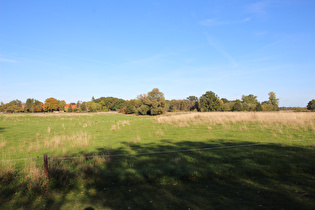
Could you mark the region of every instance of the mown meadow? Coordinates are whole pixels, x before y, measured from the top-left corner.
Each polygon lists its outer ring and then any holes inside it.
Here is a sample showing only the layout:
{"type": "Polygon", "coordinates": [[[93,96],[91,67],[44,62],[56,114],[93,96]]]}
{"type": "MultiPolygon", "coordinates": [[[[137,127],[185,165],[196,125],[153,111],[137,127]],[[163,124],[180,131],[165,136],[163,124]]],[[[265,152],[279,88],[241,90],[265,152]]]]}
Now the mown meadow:
{"type": "Polygon", "coordinates": [[[22,114],[0,114],[0,209],[30,208],[41,209],[223,209],[229,208],[238,209],[315,209],[315,112],[214,112],[212,113],[177,113],[155,117],[147,116],[124,115],[115,113],[96,113],[22,114]],[[43,154],[49,156],[49,181],[44,177],[43,154]]]}

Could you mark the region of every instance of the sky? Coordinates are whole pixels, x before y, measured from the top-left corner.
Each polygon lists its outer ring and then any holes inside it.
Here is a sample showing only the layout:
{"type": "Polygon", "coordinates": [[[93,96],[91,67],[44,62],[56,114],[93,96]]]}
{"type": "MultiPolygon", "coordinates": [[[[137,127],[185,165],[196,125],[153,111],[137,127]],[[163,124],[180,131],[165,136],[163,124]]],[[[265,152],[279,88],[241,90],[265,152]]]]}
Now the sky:
{"type": "Polygon", "coordinates": [[[34,98],[43,102],[48,98],[53,97],[67,102],[88,101],[94,96],[95,98],[111,96],[128,100],[157,88],[164,93],[166,99],[184,99],[189,96],[199,97],[207,91],[213,91],[221,98],[226,98],[230,100],[241,99],[243,95],[254,94],[260,102],[268,100],[268,93],[272,91],[276,93],[280,106],[296,106],[305,107],[310,100],[315,99],[315,0],[309,0],[140,0],[29,0],[0,0],[0,101],[5,103],[17,99],[25,102],[27,98],[34,98]]]}

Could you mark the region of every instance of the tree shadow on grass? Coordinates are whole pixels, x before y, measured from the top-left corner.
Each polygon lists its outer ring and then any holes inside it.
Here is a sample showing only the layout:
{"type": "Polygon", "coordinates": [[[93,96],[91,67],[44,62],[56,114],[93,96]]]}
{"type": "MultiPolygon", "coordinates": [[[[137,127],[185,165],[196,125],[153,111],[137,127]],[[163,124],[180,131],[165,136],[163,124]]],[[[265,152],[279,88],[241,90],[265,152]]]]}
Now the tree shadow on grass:
{"type": "MultiPolygon", "coordinates": [[[[95,153],[88,154],[82,153],[87,158],[66,160],[55,160],[50,165],[50,185],[47,191],[43,191],[32,197],[28,194],[23,195],[20,200],[28,200],[28,203],[11,202],[11,207],[37,207],[44,206],[53,209],[73,205],[77,208],[84,208],[89,207],[97,209],[101,208],[118,209],[241,209],[267,208],[272,209],[315,209],[315,154],[314,147],[310,149],[276,144],[245,147],[237,147],[238,145],[255,144],[247,142],[228,142],[223,139],[215,141],[201,142],[182,141],[175,143],[166,139],[157,143],[134,143],[126,142],[123,147],[116,149],[99,148],[96,155],[102,157],[92,157],[95,153]],[[195,150],[193,149],[223,147],[229,146],[231,148],[207,150],[195,150]],[[130,155],[128,154],[142,154],[143,155],[130,155]]],[[[13,199],[7,195],[0,200],[13,199]]],[[[24,189],[22,185],[12,186],[24,189]]],[[[8,194],[14,198],[15,194],[8,194]]]]}
{"type": "Polygon", "coordinates": [[[0,133],[3,133],[6,128],[7,127],[0,127],[0,133]]]}

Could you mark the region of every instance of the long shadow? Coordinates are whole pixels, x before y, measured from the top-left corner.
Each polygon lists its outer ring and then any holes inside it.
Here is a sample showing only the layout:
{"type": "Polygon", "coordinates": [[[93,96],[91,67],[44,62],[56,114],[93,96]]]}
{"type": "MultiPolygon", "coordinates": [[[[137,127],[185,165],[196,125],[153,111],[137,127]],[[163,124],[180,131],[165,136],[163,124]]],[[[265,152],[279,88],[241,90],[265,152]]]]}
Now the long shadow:
{"type": "Polygon", "coordinates": [[[0,133],[5,132],[3,131],[7,128],[3,127],[0,127],[0,133]]]}
{"type": "MultiPolygon", "coordinates": [[[[182,141],[175,143],[166,139],[158,143],[138,144],[124,143],[125,145],[117,149],[99,148],[97,153],[99,157],[95,157],[95,152],[88,154],[82,153],[86,158],[67,161],[63,160],[58,160],[51,163],[49,192],[43,191],[30,199],[22,196],[21,200],[28,200],[28,202],[21,203],[17,202],[12,205],[16,207],[39,207],[45,205],[45,208],[57,209],[69,204],[67,197],[76,192],[75,201],[85,208],[134,209],[252,209],[260,208],[269,209],[315,209],[315,154],[314,147],[310,149],[276,144],[245,147],[238,147],[238,145],[254,144],[254,142],[228,142],[223,139],[215,141],[201,142],[182,141]],[[36,203],[39,198],[35,196],[42,196],[43,202],[36,203]],[[205,149],[205,148],[219,148],[221,149],[205,149]]],[[[1,197],[1,201],[7,202],[16,190],[6,189],[10,192],[1,197]]],[[[22,184],[14,187],[23,188],[22,184]]],[[[72,154],[76,156],[80,154],[72,154]]]]}

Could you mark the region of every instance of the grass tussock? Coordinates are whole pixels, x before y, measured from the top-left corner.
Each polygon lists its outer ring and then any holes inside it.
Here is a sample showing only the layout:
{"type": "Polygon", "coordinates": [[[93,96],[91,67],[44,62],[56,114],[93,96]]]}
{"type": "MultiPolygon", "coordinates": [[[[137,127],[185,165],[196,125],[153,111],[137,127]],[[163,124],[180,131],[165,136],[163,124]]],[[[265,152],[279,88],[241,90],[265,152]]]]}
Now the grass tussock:
{"type": "Polygon", "coordinates": [[[120,129],[119,124],[117,125],[112,125],[110,130],[113,131],[121,130],[120,129]]]}
{"type": "Polygon", "coordinates": [[[0,138],[0,148],[5,148],[7,144],[7,143],[2,135],[0,138]]]}
{"type": "Polygon", "coordinates": [[[155,133],[156,136],[163,136],[164,134],[164,132],[163,131],[159,129],[159,131],[158,129],[155,133]]]}
{"type": "Polygon", "coordinates": [[[281,112],[212,112],[208,113],[195,113],[176,115],[156,117],[158,124],[171,124],[175,126],[182,127],[182,125],[191,124],[197,125],[206,124],[217,125],[241,123],[250,123],[273,124],[279,124],[289,126],[309,127],[313,130],[315,123],[315,113],[281,112]]]}
{"type": "Polygon", "coordinates": [[[5,178],[9,176],[7,175],[13,175],[15,170],[15,166],[12,161],[1,161],[0,168],[0,180],[7,179],[5,178]]]}
{"type": "Polygon", "coordinates": [[[136,141],[139,142],[141,141],[141,137],[138,135],[137,134],[136,141]]]}
{"type": "Polygon", "coordinates": [[[130,121],[126,120],[120,120],[122,121],[118,121],[115,125],[112,125],[110,130],[113,131],[115,131],[120,130],[120,126],[123,127],[127,126],[126,125],[130,126],[130,121]]]}
{"type": "Polygon", "coordinates": [[[30,189],[38,187],[42,187],[44,184],[45,177],[43,169],[37,167],[35,162],[31,160],[30,161],[28,160],[25,165],[24,170],[24,174],[26,174],[25,178],[26,178],[28,184],[28,188],[30,189]]]}

